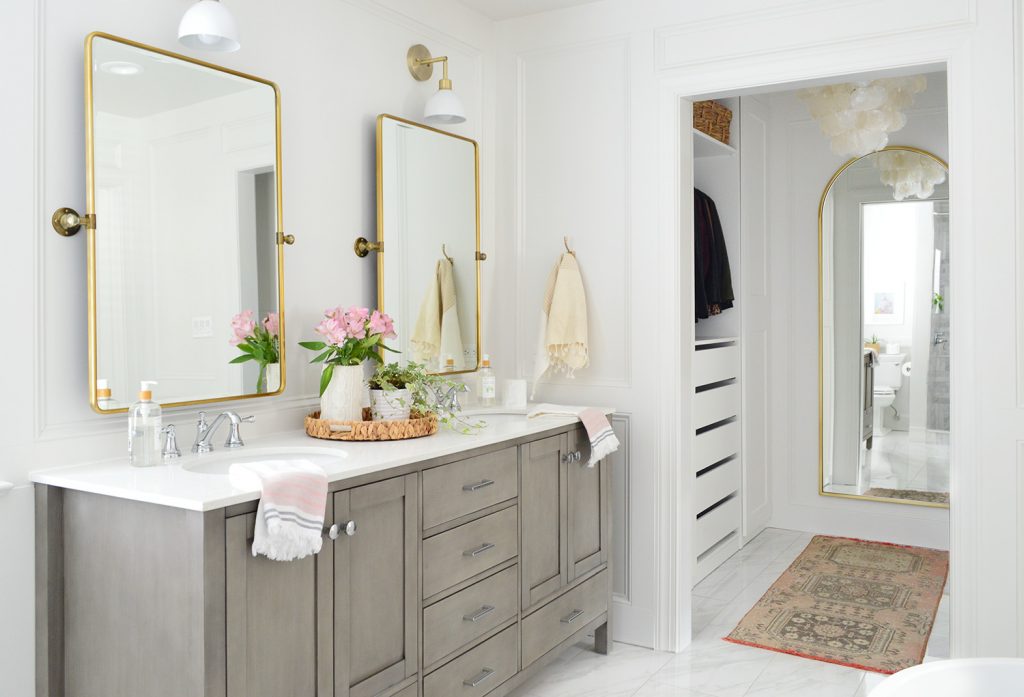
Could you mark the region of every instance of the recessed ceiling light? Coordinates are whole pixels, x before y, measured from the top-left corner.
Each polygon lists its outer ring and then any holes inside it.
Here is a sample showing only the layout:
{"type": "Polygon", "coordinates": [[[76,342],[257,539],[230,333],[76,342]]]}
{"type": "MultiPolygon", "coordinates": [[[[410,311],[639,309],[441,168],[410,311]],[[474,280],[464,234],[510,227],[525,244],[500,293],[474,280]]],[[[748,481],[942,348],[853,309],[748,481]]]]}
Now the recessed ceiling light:
{"type": "Polygon", "coordinates": [[[125,76],[136,75],[144,71],[141,65],[127,61],[107,61],[99,65],[100,70],[114,75],[125,76]]]}

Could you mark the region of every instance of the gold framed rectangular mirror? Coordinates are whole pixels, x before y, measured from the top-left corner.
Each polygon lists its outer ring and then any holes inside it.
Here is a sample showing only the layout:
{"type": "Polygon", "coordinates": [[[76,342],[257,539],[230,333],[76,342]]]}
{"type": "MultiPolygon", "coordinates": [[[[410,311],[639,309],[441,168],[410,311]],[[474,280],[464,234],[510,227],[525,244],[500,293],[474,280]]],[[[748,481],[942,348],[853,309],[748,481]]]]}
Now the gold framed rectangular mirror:
{"type": "Polygon", "coordinates": [[[140,380],[156,381],[155,400],[166,406],[182,406],[280,394],[285,389],[284,274],[283,225],[279,88],[272,82],[104,33],[90,33],[85,42],[85,84],[87,204],[95,222],[88,230],[89,395],[92,408],[101,413],[123,412],[133,401],[140,380]]]}
{"type": "Polygon", "coordinates": [[[393,316],[398,334],[396,360],[401,363],[412,361],[426,365],[430,372],[466,373],[476,371],[481,357],[480,267],[479,158],[477,141],[386,114],[377,118],[377,243],[381,246],[378,255],[378,308],[393,316]]]}

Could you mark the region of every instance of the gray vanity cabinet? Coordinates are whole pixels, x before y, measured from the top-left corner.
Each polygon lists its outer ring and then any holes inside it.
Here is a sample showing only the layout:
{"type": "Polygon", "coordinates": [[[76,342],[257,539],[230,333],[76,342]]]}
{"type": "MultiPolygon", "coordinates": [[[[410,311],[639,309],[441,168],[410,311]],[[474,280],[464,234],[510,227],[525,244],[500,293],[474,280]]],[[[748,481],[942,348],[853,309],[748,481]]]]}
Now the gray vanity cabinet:
{"type": "Polygon", "coordinates": [[[567,454],[568,442],[566,433],[525,444],[521,448],[521,532],[522,606],[524,611],[561,589],[568,583],[566,548],[568,542],[566,513],[567,507],[567,469],[564,460],[567,454]]]}
{"type": "Polygon", "coordinates": [[[607,563],[610,551],[609,500],[607,460],[588,468],[589,446],[584,430],[577,429],[567,433],[526,444],[522,449],[522,535],[523,607],[525,611],[583,576],[607,563]]]}
{"type": "Polygon", "coordinates": [[[250,553],[256,514],[229,517],[225,522],[226,644],[227,697],[279,697],[286,694],[296,697],[318,697],[318,633],[326,632],[322,608],[318,607],[318,595],[330,589],[330,544],[318,555],[292,562],[278,562],[250,553]]]}
{"type": "Polygon", "coordinates": [[[418,557],[419,539],[417,474],[410,474],[334,494],[334,517],[341,530],[352,520],[355,524],[352,536],[342,532],[333,544],[334,568],[334,697],[371,697],[412,678],[417,674],[418,557]]]}

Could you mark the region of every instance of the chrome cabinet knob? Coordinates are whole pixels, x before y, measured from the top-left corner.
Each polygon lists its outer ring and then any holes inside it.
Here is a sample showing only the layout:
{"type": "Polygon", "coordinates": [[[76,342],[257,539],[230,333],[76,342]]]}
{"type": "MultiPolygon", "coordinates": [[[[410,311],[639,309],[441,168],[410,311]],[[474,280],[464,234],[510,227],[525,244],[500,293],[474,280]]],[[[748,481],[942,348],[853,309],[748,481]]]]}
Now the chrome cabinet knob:
{"type": "Polygon", "coordinates": [[[568,464],[572,462],[574,458],[572,453],[566,453],[561,456],[561,462],[564,464],[568,464]]]}
{"type": "Polygon", "coordinates": [[[357,530],[357,525],[354,520],[350,520],[342,524],[334,524],[329,528],[328,537],[332,540],[337,540],[343,531],[346,536],[354,536],[357,530]]]}

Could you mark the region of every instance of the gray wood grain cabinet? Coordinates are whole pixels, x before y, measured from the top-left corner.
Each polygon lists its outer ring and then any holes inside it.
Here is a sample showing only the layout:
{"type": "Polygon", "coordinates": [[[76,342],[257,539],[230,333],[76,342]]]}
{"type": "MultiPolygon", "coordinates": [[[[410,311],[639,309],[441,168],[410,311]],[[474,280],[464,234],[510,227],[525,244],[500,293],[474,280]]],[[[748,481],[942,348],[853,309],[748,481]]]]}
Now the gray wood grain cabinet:
{"type": "Polygon", "coordinates": [[[251,556],[256,501],[205,513],[41,485],[37,486],[37,697],[501,697],[573,644],[593,632],[597,651],[607,652],[610,611],[609,534],[610,475],[605,462],[589,468],[586,435],[576,425],[563,427],[331,484],[324,528],[337,524],[342,531],[334,540],[326,535],[321,553],[292,563],[251,556]]]}

